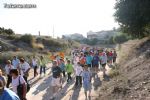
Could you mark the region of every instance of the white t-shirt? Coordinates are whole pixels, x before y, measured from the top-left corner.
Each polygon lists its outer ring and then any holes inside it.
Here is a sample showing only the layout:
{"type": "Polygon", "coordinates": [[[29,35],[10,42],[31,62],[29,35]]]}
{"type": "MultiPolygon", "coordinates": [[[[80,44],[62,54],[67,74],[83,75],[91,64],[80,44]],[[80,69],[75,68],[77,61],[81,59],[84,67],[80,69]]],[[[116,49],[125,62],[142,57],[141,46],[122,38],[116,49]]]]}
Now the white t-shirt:
{"type": "Polygon", "coordinates": [[[6,65],[5,68],[6,74],[9,75],[10,74],[10,70],[15,68],[13,67],[15,66],[9,65],[11,66],[6,65]]]}
{"type": "Polygon", "coordinates": [[[32,59],[32,64],[33,66],[37,66],[37,59],[32,59]]]}
{"type": "Polygon", "coordinates": [[[76,76],[82,76],[83,68],[81,66],[77,65],[75,67],[75,72],[76,76]]]}
{"type": "Polygon", "coordinates": [[[19,75],[16,79],[12,78],[12,86],[13,90],[17,95],[17,87],[19,84],[19,78],[20,80],[20,84],[25,84],[23,83],[27,84],[26,83],[23,77],[19,75]]]}
{"type": "Polygon", "coordinates": [[[106,64],[107,62],[107,55],[106,54],[100,57],[101,61],[102,64],[106,64]]]}
{"type": "Polygon", "coordinates": [[[75,63],[77,64],[80,60],[79,56],[75,56],[75,63]]]}
{"type": "Polygon", "coordinates": [[[21,75],[24,76],[24,74],[30,67],[30,65],[26,62],[22,63],[24,64],[20,64],[21,71],[21,75]]]}

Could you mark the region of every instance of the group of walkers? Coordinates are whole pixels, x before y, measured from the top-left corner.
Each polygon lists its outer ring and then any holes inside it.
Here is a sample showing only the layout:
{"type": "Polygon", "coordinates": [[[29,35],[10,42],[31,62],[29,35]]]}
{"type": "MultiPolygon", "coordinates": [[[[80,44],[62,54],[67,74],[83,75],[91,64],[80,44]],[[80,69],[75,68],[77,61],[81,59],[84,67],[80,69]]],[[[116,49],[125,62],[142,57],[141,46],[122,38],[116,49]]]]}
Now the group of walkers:
{"type": "Polygon", "coordinates": [[[30,69],[32,68],[34,69],[34,73],[33,77],[35,77],[38,75],[38,71],[37,70],[39,65],[40,67],[40,77],[42,76],[42,72],[44,72],[44,77],[46,73],[46,66],[47,62],[42,55],[40,58],[41,59],[37,59],[34,55],[32,58],[33,59],[21,58],[18,59],[17,56],[14,56],[12,60],[7,60],[6,63],[5,67],[3,68],[6,75],[6,77],[4,76],[3,75],[2,69],[0,69],[0,85],[4,88],[0,88],[0,91],[4,91],[2,92],[11,95],[8,97],[5,96],[7,95],[1,95],[0,93],[0,100],[26,100],[26,95],[27,93],[30,89],[30,85],[28,81],[29,73],[30,69]],[[13,94],[15,97],[15,98],[12,96],[13,94]],[[8,89],[12,89],[12,91],[10,90],[8,89]],[[11,88],[10,86],[11,83],[11,88]],[[1,99],[2,98],[4,99],[1,99]]]}
{"type": "Polygon", "coordinates": [[[51,100],[54,100],[57,96],[59,89],[62,89],[63,92],[62,86],[63,82],[67,81],[67,84],[69,84],[71,83],[73,78],[72,78],[75,74],[75,79],[76,79],[75,83],[75,87],[83,87],[85,91],[85,97],[88,98],[88,96],[91,96],[91,86],[92,74],[94,73],[95,76],[93,76],[98,78],[98,74],[97,74],[101,66],[103,73],[104,78],[106,74],[106,64],[107,64],[111,67],[112,65],[116,63],[116,59],[117,55],[116,51],[114,50],[109,51],[104,49],[102,50],[97,50],[93,49],[88,51],[78,50],[74,50],[71,55],[72,55],[71,59],[66,58],[66,59],[59,57],[59,60],[58,58],[53,61],[52,72],[53,76],[52,77],[52,82],[51,84],[53,88],[53,94],[51,98],[51,100]],[[87,92],[89,92],[89,95],[87,95],[87,92]]]}
{"type": "MultiPolygon", "coordinates": [[[[71,52],[71,58],[66,58],[62,53],[63,57],[58,55],[54,56],[52,62],[52,70],[51,68],[52,76],[52,80],[50,84],[51,84],[52,88],[52,95],[49,100],[53,100],[57,97],[58,93],[58,92],[63,91],[63,89],[62,84],[66,82],[68,84],[72,83],[73,78],[75,75],[75,83],[74,83],[76,88],[81,87],[83,86],[85,93],[85,97],[88,98],[88,96],[91,96],[91,87],[92,77],[98,78],[98,73],[101,69],[103,73],[103,77],[105,78],[106,72],[106,64],[110,66],[111,66],[116,63],[117,54],[115,50],[110,50],[110,51],[106,49],[99,50],[95,49],[86,50],[80,49],[76,49],[71,52]]],[[[48,63],[46,59],[42,56],[38,59],[34,56],[30,59],[20,58],[18,59],[15,55],[12,60],[7,60],[7,62],[4,69],[7,76],[7,81],[5,81],[5,77],[3,75],[2,70],[0,70],[0,100],[26,100],[26,95],[27,93],[30,89],[30,85],[28,81],[29,73],[30,69],[32,68],[34,69],[33,73],[34,71],[33,77],[42,76],[43,72],[45,77],[46,73],[46,64],[48,63]],[[37,70],[40,65],[40,71],[37,70]],[[12,88],[12,91],[9,89],[10,88],[12,88]],[[10,86],[11,83],[11,87],[10,86]]]]}

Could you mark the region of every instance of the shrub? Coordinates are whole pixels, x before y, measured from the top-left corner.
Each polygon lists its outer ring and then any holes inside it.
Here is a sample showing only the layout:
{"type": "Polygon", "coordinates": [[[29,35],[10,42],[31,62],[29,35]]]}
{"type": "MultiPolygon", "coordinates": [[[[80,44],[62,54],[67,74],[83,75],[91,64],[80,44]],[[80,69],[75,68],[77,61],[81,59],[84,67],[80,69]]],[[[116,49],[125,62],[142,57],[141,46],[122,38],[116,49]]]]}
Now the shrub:
{"type": "Polygon", "coordinates": [[[147,50],[145,53],[145,56],[148,60],[150,57],[150,50],[147,50]]]}
{"type": "Polygon", "coordinates": [[[5,29],[4,27],[0,27],[0,34],[2,34],[13,35],[14,33],[15,32],[11,29],[5,29]]]}
{"type": "Polygon", "coordinates": [[[7,36],[7,39],[12,40],[17,40],[18,38],[18,37],[14,35],[11,35],[7,36]]]}
{"type": "Polygon", "coordinates": [[[15,32],[11,29],[5,29],[5,31],[4,32],[9,35],[15,34],[13,33],[15,32]]]}
{"type": "Polygon", "coordinates": [[[19,40],[29,44],[31,44],[33,40],[34,39],[32,35],[28,34],[24,34],[26,35],[21,36],[19,40]]]}
{"type": "Polygon", "coordinates": [[[109,73],[109,77],[113,78],[114,77],[118,76],[120,74],[119,71],[120,70],[115,69],[111,69],[109,73]]]}
{"type": "Polygon", "coordinates": [[[118,44],[125,42],[129,40],[128,36],[124,34],[119,34],[121,35],[118,35],[114,37],[114,42],[116,43],[120,43],[118,44]]]}

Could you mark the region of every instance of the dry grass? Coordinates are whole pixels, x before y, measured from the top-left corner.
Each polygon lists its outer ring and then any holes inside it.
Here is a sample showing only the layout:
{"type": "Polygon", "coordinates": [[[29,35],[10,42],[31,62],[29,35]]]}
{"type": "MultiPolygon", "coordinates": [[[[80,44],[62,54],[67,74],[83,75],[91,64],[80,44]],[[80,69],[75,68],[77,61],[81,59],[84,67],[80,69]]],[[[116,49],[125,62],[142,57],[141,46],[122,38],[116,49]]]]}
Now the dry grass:
{"type": "Polygon", "coordinates": [[[44,49],[44,45],[41,43],[36,43],[36,41],[37,40],[33,39],[31,44],[33,48],[38,49],[44,49]]]}
{"type": "Polygon", "coordinates": [[[108,74],[109,77],[112,78],[116,77],[116,76],[120,75],[120,73],[118,69],[111,69],[109,73],[108,74]]]}

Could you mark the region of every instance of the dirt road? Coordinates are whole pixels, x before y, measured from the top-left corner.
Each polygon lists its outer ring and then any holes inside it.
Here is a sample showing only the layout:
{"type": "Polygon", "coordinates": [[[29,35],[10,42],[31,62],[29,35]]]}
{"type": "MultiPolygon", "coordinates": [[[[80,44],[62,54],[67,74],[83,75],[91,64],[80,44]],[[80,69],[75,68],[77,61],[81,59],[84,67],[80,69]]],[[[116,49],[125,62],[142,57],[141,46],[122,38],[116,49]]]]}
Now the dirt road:
{"type": "MultiPolygon", "coordinates": [[[[27,99],[30,100],[50,100],[50,98],[52,95],[52,89],[50,85],[51,81],[51,75],[47,75],[45,76],[47,77],[42,77],[40,80],[39,78],[32,80],[32,84],[34,81],[34,84],[33,84],[31,89],[27,95],[27,99]]],[[[69,84],[66,83],[66,81],[63,85],[63,89],[59,92],[57,97],[56,100],[85,100],[84,92],[83,87],[74,88],[75,79],[73,79],[73,81],[69,84]]],[[[99,95],[96,92],[96,91],[101,85],[103,80],[103,76],[101,70],[98,74],[98,78],[94,78],[93,76],[92,83],[92,87],[91,98],[90,96],[89,100],[93,100],[97,98],[98,98],[99,95]]],[[[110,69],[107,65],[106,69],[107,67],[107,71],[108,73],[110,69]]],[[[106,81],[109,81],[109,79],[110,78],[106,77],[106,81]]],[[[47,70],[47,74],[51,71],[50,70],[50,69],[47,70]]]]}

